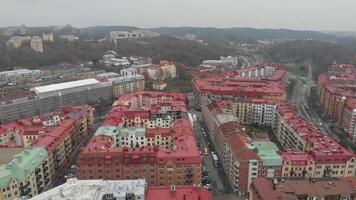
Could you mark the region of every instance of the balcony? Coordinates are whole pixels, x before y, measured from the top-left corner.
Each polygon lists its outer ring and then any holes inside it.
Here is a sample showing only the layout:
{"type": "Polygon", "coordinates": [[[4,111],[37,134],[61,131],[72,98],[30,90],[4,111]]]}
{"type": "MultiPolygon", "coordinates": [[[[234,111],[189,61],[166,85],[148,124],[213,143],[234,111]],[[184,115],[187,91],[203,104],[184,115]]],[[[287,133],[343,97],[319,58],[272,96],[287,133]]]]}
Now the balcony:
{"type": "Polygon", "coordinates": [[[32,191],[29,189],[25,190],[21,190],[20,188],[20,192],[21,196],[28,196],[28,194],[32,191]]]}
{"type": "Polygon", "coordinates": [[[48,164],[47,160],[45,160],[42,164],[42,166],[44,166],[48,164]]]}
{"type": "Polygon", "coordinates": [[[24,188],[25,188],[29,186],[30,184],[30,182],[28,180],[26,183],[19,187],[21,188],[19,189],[24,188]]]}
{"type": "Polygon", "coordinates": [[[36,190],[38,190],[38,194],[43,192],[44,190],[44,188],[42,187],[40,187],[36,190]]]}
{"type": "Polygon", "coordinates": [[[37,181],[37,183],[38,185],[42,185],[44,183],[42,182],[44,181],[41,180],[37,181]]]}
{"type": "Polygon", "coordinates": [[[39,168],[38,167],[35,171],[36,174],[40,173],[41,169],[39,168]]]}
{"type": "Polygon", "coordinates": [[[37,174],[36,176],[36,180],[38,180],[42,178],[42,175],[41,174],[37,174]]]}
{"type": "Polygon", "coordinates": [[[49,185],[47,184],[51,181],[50,180],[49,178],[45,178],[44,181],[45,185],[49,185]]]}

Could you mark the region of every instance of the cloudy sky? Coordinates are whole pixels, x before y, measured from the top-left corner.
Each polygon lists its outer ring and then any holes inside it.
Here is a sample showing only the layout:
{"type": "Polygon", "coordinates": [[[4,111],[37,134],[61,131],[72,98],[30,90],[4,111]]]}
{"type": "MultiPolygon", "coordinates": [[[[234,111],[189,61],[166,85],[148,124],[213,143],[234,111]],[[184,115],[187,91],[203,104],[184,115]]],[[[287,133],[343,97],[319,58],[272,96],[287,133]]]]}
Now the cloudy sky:
{"type": "Polygon", "coordinates": [[[71,24],[75,26],[82,27],[94,25],[130,25],[147,28],[151,27],[170,26],[229,27],[283,28],[309,30],[349,30],[356,31],[356,0],[0,0],[0,26],[18,25],[23,24],[30,26],[60,25],[71,24]]]}

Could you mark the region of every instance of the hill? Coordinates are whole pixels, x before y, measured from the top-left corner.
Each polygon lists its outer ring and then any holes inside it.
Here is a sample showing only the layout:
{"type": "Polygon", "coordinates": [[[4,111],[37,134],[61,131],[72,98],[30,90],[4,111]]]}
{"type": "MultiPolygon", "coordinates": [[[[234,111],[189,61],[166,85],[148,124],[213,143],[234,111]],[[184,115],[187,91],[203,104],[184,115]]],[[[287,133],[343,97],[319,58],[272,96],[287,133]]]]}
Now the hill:
{"type": "Polygon", "coordinates": [[[256,40],[304,40],[308,39],[321,40],[334,40],[335,36],[327,34],[314,31],[302,31],[298,30],[278,29],[267,29],[245,28],[227,28],[223,29],[213,28],[184,27],[171,28],[167,27],[162,27],[160,28],[151,29],[151,30],[159,32],[163,34],[183,36],[184,34],[189,33],[195,34],[199,38],[204,40],[208,40],[215,37],[229,39],[229,38],[237,41],[256,40]]]}

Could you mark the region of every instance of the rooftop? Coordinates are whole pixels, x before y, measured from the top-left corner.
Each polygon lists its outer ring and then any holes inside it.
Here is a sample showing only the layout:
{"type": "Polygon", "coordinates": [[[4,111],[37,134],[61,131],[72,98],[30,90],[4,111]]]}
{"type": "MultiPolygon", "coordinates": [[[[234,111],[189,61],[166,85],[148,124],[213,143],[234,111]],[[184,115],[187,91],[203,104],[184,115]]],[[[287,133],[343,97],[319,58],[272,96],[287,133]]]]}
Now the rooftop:
{"type": "Polygon", "coordinates": [[[32,172],[47,156],[47,152],[44,148],[40,147],[30,147],[13,156],[13,158],[8,164],[0,166],[0,187],[1,189],[7,186],[10,180],[24,180],[27,178],[28,174],[32,172]]]}
{"type": "Polygon", "coordinates": [[[57,91],[68,89],[72,88],[81,87],[92,85],[100,83],[98,80],[94,79],[83,79],[85,80],[81,80],[68,82],[56,84],[54,84],[43,86],[33,88],[33,91],[38,95],[44,93],[52,92],[57,91]]]}
{"type": "Polygon", "coordinates": [[[202,187],[188,186],[173,186],[171,187],[148,187],[146,191],[146,194],[145,199],[148,200],[212,200],[212,195],[207,190],[202,187]]]}
{"type": "MultiPolygon", "coordinates": [[[[152,160],[148,160],[143,158],[148,154],[152,154],[154,158],[154,162],[161,163],[165,163],[171,161],[182,164],[187,163],[200,163],[201,159],[195,140],[194,136],[190,135],[181,135],[173,138],[173,148],[169,149],[162,147],[149,147],[151,146],[129,148],[125,147],[114,147],[113,137],[107,136],[93,136],[87,145],[81,150],[80,157],[81,158],[88,157],[86,156],[104,157],[108,155],[126,155],[130,157],[130,159],[125,159],[120,162],[139,163],[143,163],[152,162],[152,160]]],[[[78,161],[78,166],[82,165],[80,159],[78,161]]]]}
{"type": "Polygon", "coordinates": [[[252,160],[257,161],[261,160],[260,159],[260,157],[252,150],[248,148],[247,149],[246,142],[248,140],[245,136],[238,134],[233,134],[228,136],[227,135],[226,141],[227,139],[227,143],[233,154],[235,158],[241,162],[247,162],[252,160]]]}
{"type": "Polygon", "coordinates": [[[144,76],[143,76],[139,74],[132,74],[134,75],[122,76],[111,78],[108,79],[108,80],[114,83],[120,83],[132,81],[139,80],[143,80],[145,79],[144,76]]]}
{"type": "Polygon", "coordinates": [[[115,134],[118,137],[127,137],[130,135],[134,135],[138,137],[145,136],[145,128],[120,128],[113,126],[102,126],[100,127],[99,127],[95,134],[96,135],[103,135],[112,136],[112,138],[115,134]]]}
{"type": "Polygon", "coordinates": [[[143,198],[144,200],[146,183],[145,179],[129,180],[78,180],[73,178],[67,180],[67,182],[61,185],[40,194],[30,199],[31,200],[102,200],[104,196],[112,194],[113,198],[120,199],[126,199],[127,195],[134,194],[134,196],[143,198]]]}
{"type": "Polygon", "coordinates": [[[18,154],[19,153],[24,149],[22,148],[1,148],[0,151],[1,151],[0,156],[0,165],[7,164],[13,159],[14,155],[18,154]]]}
{"type": "Polygon", "coordinates": [[[196,87],[200,90],[206,92],[223,94],[228,95],[238,95],[252,97],[262,97],[267,94],[269,95],[276,96],[285,94],[284,84],[284,80],[286,76],[286,70],[284,66],[276,64],[262,64],[254,67],[251,67],[239,70],[228,71],[228,70],[218,73],[211,73],[208,77],[204,78],[194,78],[193,81],[196,87]],[[246,71],[253,71],[258,68],[270,67],[268,66],[273,66],[275,69],[272,75],[266,76],[247,77],[243,77],[239,74],[246,71]]]}
{"type": "MultiPolygon", "coordinates": [[[[334,178],[326,179],[315,179],[311,181],[306,179],[298,180],[286,180],[282,182],[277,183],[275,191],[272,185],[272,181],[264,178],[257,178],[253,181],[253,185],[259,196],[264,197],[261,199],[278,199],[283,200],[296,199],[310,197],[319,197],[319,198],[335,196],[340,196],[348,199],[351,195],[355,195],[356,191],[354,189],[352,184],[350,184],[350,179],[346,180],[334,178]]],[[[353,179],[356,179],[354,176],[353,179]]]]}
{"type": "Polygon", "coordinates": [[[16,70],[4,71],[0,72],[0,76],[11,76],[22,75],[36,73],[43,73],[39,70],[35,70],[23,69],[18,69],[16,70]]]}
{"type": "Polygon", "coordinates": [[[278,148],[273,142],[267,141],[253,141],[247,143],[248,148],[253,149],[258,155],[261,159],[263,163],[263,166],[280,166],[282,165],[282,161],[281,157],[278,153],[279,149],[278,148]]]}

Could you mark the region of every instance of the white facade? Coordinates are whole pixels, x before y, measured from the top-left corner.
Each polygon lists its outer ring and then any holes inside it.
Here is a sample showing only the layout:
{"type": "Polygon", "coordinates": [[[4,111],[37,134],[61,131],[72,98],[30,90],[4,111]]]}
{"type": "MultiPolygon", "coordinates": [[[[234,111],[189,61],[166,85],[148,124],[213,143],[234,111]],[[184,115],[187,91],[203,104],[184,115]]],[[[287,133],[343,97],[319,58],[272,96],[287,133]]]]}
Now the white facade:
{"type": "Polygon", "coordinates": [[[52,42],[54,41],[54,37],[52,32],[47,32],[49,33],[44,33],[42,36],[43,41],[52,42]]]}
{"type": "Polygon", "coordinates": [[[252,107],[252,123],[262,125],[272,126],[271,125],[273,122],[274,117],[274,113],[276,109],[276,106],[272,104],[254,104],[253,102],[252,107]]]}
{"type": "Polygon", "coordinates": [[[11,82],[21,82],[35,79],[35,78],[43,75],[43,72],[39,70],[20,69],[16,69],[18,70],[13,70],[0,72],[0,81],[11,82]]]}
{"type": "Polygon", "coordinates": [[[107,199],[126,200],[128,196],[132,195],[136,198],[133,199],[145,200],[145,194],[146,182],[144,179],[130,180],[78,180],[74,178],[72,179],[68,179],[66,183],[49,190],[34,197],[29,200],[100,200],[107,199]]]}
{"type": "Polygon", "coordinates": [[[220,59],[221,61],[227,63],[231,63],[233,65],[238,65],[238,57],[226,56],[228,57],[221,56],[220,59]]]}
{"type": "Polygon", "coordinates": [[[43,53],[43,46],[42,39],[40,37],[36,36],[35,36],[33,37],[32,37],[30,45],[32,50],[36,51],[37,52],[43,53]]]}
{"type": "Polygon", "coordinates": [[[122,76],[126,76],[133,75],[138,73],[138,70],[136,68],[128,67],[130,68],[125,68],[120,70],[120,75],[122,76]]]}
{"type": "Polygon", "coordinates": [[[345,131],[354,138],[356,138],[356,109],[353,109],[352,114],[351,112],[351,117],[348,129],[346,130],[345,131]]]}
{"type": "Polygon", "coordinates": [[[244,68],[240,76],[243,77],[248,77],[248,78],[264,76],[269,76],[273,74],[275,70],[275,67],[271,66],[265,66],[261,68],[257,67],[244,68]]]}
{"type": "Polygon", "coordinates": [[[154,80],[164,80],[168,78],[175,78],[176,76],[176,66],[173,64],[165,64],[167,65],[155,66],[147,69],[147,73],[149,77],[150,78],[154,80]]]}
{"type": "Polygon", "coordinates": [[[132,32],[126,31],[110,31],[109,34],[109,41],[116,44],[118,40],[123,39],[133,39],[146,38],[157,37],[161,34],[147,30],[133,30],[132,32]]]}

